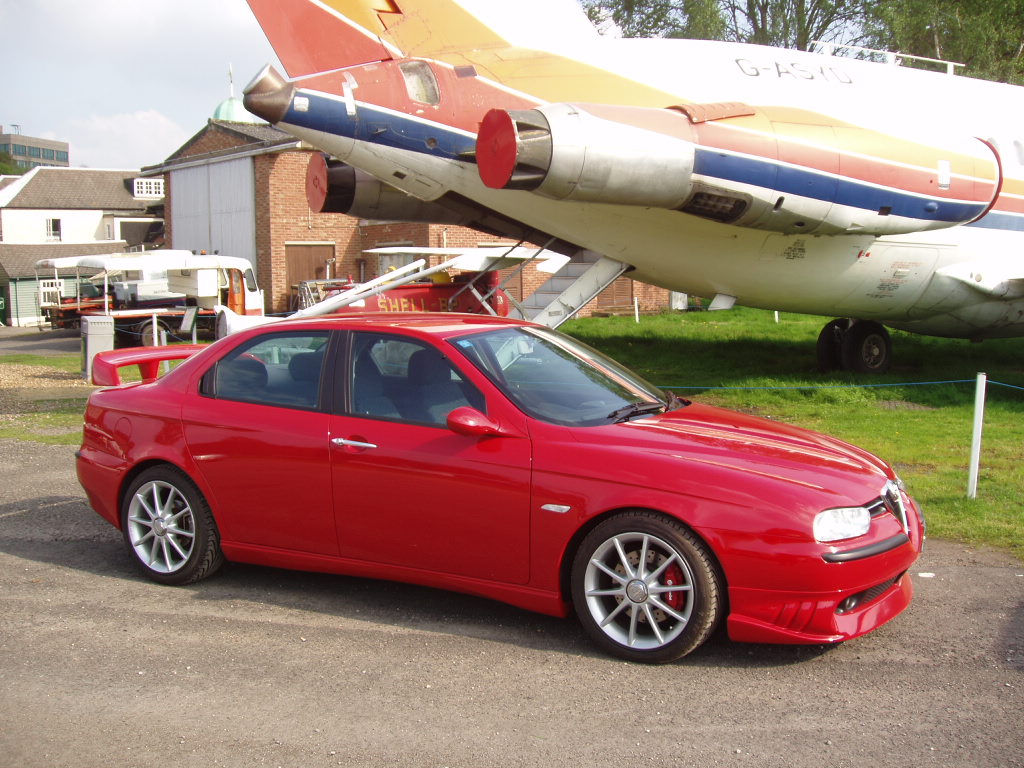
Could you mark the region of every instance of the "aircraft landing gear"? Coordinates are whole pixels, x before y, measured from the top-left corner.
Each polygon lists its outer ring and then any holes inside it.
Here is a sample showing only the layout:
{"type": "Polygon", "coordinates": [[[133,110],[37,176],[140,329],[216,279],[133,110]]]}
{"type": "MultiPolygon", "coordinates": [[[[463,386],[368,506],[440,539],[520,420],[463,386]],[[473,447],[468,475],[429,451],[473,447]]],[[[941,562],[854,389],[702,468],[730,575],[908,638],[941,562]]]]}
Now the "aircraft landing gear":
{"type": "Polygon", "coordinates": [[[863,373],[884,373],[890,368],[892,348],[890,336],[884,326],[873,321],[838,319],[827,323],[819,335],[817,342],[817,354],[819,369],[824,372],[837,369],[863,373]]]}

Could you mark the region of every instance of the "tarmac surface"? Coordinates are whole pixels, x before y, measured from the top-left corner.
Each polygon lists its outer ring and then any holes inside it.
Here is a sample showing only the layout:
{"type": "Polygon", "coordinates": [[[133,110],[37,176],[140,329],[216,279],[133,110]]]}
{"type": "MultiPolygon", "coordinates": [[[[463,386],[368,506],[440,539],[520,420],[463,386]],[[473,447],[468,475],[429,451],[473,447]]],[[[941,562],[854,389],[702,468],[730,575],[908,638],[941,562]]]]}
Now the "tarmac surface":
{"type": "Polygon", "coordinates": [[[4,325],[0,327],[0,354],[29,354],[54,355],[81,352],[81,338],[79,330],[42,330],[32,327],[13,327],[4,325]]]}
{"type": "MultiPolygon", "coordinates": [[[[917,596],[908,611],[869,636],[831,648],[736,644],[718,636],[681,662],[661,667],[630,664],[604,656],[589,646],[575,622],[531,614],[491,601],[399,584],[230,564],[215,578],[184,588],[160,587],[137,574],[117,532],[90,510],[74,475],[74,448],[0,438],[0,764],[23,768],[65,766],[337,766],[424,768],[495,766],[857,766],[1024,767],[1024,564],[1003,553],[933,539],[911,573],[917,596]]],[[[40,349],[70,342],[41,333],[21,340],[40,349]]],[[[0,368],[17,336],[0,330],[0,368]]]]}

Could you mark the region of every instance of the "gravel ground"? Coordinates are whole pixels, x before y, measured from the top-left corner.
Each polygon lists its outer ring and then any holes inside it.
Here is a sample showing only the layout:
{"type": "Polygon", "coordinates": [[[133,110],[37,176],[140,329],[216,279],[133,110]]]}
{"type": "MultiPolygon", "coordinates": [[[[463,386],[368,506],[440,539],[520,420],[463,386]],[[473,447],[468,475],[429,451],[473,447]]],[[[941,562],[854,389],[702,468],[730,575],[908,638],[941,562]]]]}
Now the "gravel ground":
{"type": "Polygon", "coordinates": [[[5,361],[5,356],[16,354],[28,354],[46,356],[80,353],[80,338],[77,331],[40,331],[33,329],[2,327],[0,331],[0,421],[10,421],[20,414],[45,411],[52,408],[54,400],[83,399],[95,388],[76,371],[60,371],[47,367],[5,361]]]}

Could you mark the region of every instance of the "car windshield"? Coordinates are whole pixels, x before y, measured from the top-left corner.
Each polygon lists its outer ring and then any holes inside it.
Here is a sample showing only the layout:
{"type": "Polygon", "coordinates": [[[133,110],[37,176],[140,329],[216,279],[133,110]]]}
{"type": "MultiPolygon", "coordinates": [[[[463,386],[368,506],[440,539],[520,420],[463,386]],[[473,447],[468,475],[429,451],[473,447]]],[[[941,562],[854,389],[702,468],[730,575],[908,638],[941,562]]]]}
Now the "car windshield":
{"type": "Polygon", "coordinates": [[[595,426],[663,412],[681,403],[595,350],[569,337],[545,328],[529,327],[511,327],[455,338],[452,343],[522,410],[533,417],[556,424],[570,426],[595,426]]]}

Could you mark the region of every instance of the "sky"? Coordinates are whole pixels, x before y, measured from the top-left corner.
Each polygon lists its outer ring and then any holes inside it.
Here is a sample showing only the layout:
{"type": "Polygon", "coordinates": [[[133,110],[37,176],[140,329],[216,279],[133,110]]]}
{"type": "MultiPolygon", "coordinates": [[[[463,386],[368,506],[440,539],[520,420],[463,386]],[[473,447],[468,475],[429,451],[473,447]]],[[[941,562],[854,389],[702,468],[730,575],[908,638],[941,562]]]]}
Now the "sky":
{"type": "Polygon", "coordinates": [[[0,125],[6,133],[18,124],[23,135],[69,142],[72,166],[129,170],[160,163],[204,127],[218,105],[229,96],[229,67],[234,73],[234,95],[241,97],[243,88],[268,63],[282,69],[245,0],[0,0],[0,125]]]}

